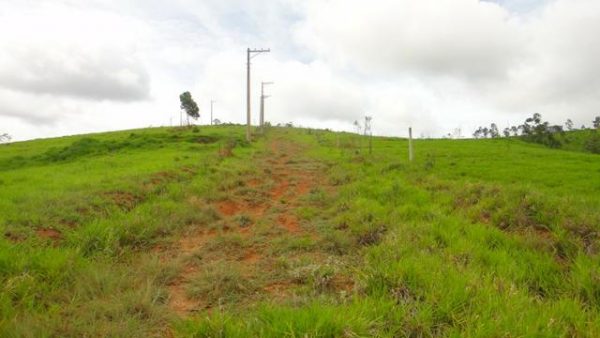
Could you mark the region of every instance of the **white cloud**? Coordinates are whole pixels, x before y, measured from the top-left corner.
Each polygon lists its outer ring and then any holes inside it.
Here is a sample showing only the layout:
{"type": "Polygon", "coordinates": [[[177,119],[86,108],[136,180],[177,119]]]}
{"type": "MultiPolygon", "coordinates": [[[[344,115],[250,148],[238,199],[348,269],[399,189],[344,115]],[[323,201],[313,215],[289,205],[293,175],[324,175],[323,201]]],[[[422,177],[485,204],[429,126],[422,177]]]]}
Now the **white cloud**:
{"type": "Polygon", "coordinates": [[[425,75],[462,76],[475,79],[482,78],[504,76],[511,63],[519,54],[518,26],[507,11],[496,4],[480,2],[476,0],[387,0],[371,2],[356,0],[332,0],[328,1],[311,1],[307,11],[307,19],[298,29],[298,36],[321,56],[333,62],[338,62],[351,67],[356,66],[365,72],[393,73],[394,76],[410,74],[425,75]]]}
{"type": "Polygon", "coordinates": [[[45,94],[99,100],[105,99],[122,101],[139,100],[147,97],[149,88],[149,77],[140,59],[136,54],[136,37],[142,33],[143,25],[137,22],[124,19],[116,15],[99,11],[84,11],[60,5],[45,4],[31,9],[25,9],[0,16],[0,31],[11,33],[0,36],[0,86],[8,89],[37,94],[45,94]]]}
{"type": "Polygon", "coordinates": [[[350,79],[334,74],[330,68],[319,62],[307,64],[292,61],[277,65],[278,72],[274,75],[275,85],[268,90],[273,93],[273,97],[269,100],[273,109],[285,118],[278,121],[283,123],[286,119],[292,121],[298,117],[346,122],[362,117],[366,108],[366,96],[360,85],[350,79]]]}
{"type": "Polygon", "coordinates": [[[482,95],[490,99],[491,104],[505,111],[517,111],[539,112],[558,123],[564,122],[567,118],[573,118],[580,123],[588,124],[600,106],[600,62],[600,46],[594,34],[600,30],[600,2],[588,0],[561,0],[550,4],[528,22],[521,32],[528,39],[524,49],[526,56],[513,65],[508,80],[494,83],[484,88],[482,95]]]}
{"type": "Polygon", "coordinates": [[[500,125],[518,123],[535,111],[558,123],[570,117],[578,124],[590,122],[600,103],[600,48],[594,33],[600,31],[600,3],[594,0],[530,0],[525,4],[511,0],[487,2],[475,0],[347,0],[205,1],[177,0],[173,1],[91,0],[84,3],[72,0],[22,1],[1,0],[0,31],[12,34],[0,34],[0,132],[10,132],[18,139],[174,123],[178,121],[178,94],[189,89],[200,105],[203,123],[207,123],[211,98],[217,101],[214,116],[223,121],[245,123],[245,47],[272,47],[272,53],[253,59],[253,121],[257,121],[260,81],[274,81],[267,104],[267,119],[275,123],[293,122],[297,124],[351,130],[351,123],[366,114],[372,115],[376,134],[405,135],[408,125],[414,126],[417,134],[442,135],[460,126],[465,131],[494,121],[500,125]]]}
{"type": "MultiPolygon", "coordinates": [[[[553,2],[539,1],[537,5],[530,1],[525,7],[538,9],[525,14],[513,12],[495,3],[472,0],[385,0],[366,2],[355,0],[330,0],[309,2],[305,21],[298,26],[297,35],[302,42],[333,67],[361,73],[370,88],[381,82],[400,93],[412,92],[416,82],[425,95],[419,95],[420,108],[398,113],[395,121],[419,120],[425,110],[432,120],[426,125],[434,125],[435,134],[439,135],[455,126],[469,127],[490,122],[504,123],[518,123],[532,112],[540,112],[558,124],[568,118],[583,122],[589,120],[600,103],[599,56],[600,47],[593,32],[600,31],[600,3],[592,0],[557,0],[553,2]]],[[[378,102],[372,105],[375,114],[394,122],[393,117],[385,114],[386,110],[402,111],[406,103],[414,100],[400,96],[395,100],[388,100],[388,105],[378,102]]]]}

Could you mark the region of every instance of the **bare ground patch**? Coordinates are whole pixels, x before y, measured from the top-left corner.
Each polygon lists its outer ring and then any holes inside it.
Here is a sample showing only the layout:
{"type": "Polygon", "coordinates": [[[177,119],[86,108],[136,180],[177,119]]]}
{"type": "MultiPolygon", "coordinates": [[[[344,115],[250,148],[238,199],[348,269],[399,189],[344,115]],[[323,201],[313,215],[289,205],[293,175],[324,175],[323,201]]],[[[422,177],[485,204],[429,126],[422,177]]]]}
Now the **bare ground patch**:
{"type": "MultiPolygon", "coordinates": [[[[294,211],[308,202],[303,197],[326,181],[318,165],[296,161],[302,150],[300,145],[279,138],[271,141],[268,152],[260,153],[255,160],[262,177],[258,178],[248,173],[242,184],[231,184],[224,190],[226,198],[212,203],[213,208],[223,217],[212,226],[199,227],[181,238],[170,251],[169,257],[165,261],[182,260],[186,262],[169,285],[169,306],[177,314],[184,317],[198,311],[208,310],[217,303],[232,301],[239,306],[266,298],[277,301],[291,297],[298,285],[285,271],[286,267],[281,263],[282,257],[270,248],[276,243],[283,244],[289,251],[306,244],[306,239],[318,239],[318,234],[303,229],[294,211]],[[297,243],[286,244],[288,236],[295,238],[297,243]],[[214,230],[210,232],[203,228],[218,228],[222,236],[214,230]],[[199,260],[185,259],[199,256],[199,260]],[[228,287],[226,293],[220,287],[228,287]],[[214,290],[209,286],[214,283],[214,290]],[[233,270],[227,271],[229,265],[233,270]]],[[[350,289],[350,282],[336,277],[331,283],[344,290],[350,289]]]]}

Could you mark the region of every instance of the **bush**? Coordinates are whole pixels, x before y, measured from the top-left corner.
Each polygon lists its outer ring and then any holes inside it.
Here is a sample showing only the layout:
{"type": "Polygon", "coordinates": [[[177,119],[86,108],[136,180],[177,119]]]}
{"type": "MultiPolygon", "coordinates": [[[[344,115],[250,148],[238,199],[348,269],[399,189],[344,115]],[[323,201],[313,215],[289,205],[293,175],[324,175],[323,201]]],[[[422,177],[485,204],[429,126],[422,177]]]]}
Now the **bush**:
{"type": "Polygon", "coordinates": [[[596,154],[600,154],[600,134],[596,133],[594,133],[585,143],[585,149],[590,152],[596,154]]]}

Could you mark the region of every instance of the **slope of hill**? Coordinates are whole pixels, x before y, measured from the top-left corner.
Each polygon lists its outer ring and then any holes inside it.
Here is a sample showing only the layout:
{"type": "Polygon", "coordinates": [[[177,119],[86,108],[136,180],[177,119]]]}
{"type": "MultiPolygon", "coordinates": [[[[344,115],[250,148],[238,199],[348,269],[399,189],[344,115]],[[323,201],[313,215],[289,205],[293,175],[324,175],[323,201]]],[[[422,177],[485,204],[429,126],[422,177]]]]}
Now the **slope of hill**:
{"type": "Polygon", "coordinates": [[[581,130],[569,131],[564,134],[560,139],[562,144],[561,148],[567,150],[578,151],[582,151],[590,153],[600,153],[600,131],[596,130],[589,129],[585,130],[581,130]],[[593,148],[591,145],[592,141],[594,144],[593,148]]]}
{"type": "Polygon", "coordinates": [[[150,129],[22,142],[0,147],[0,336],[291,336],[561,336],[600,336],[600,239],[600,155],[549,149],[511,139],[477,140],[416,140],[416,162],[407,163],[406,139],[374,138],[372,155],[367,150],[367,140],[350,134],[274,127],[250,145],[242,140],[243,128],[231,126],[194,129],[150,129]]]}

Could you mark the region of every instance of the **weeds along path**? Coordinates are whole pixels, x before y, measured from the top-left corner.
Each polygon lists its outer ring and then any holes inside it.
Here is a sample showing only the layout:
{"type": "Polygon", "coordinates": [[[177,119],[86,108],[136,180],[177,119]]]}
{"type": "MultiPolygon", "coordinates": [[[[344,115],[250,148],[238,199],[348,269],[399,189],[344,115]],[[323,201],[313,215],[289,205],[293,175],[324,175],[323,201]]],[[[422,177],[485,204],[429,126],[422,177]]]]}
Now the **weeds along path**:
{"type": "Polygon", "coordinates": [[[266,142],[264,149],[253,156],[252,163],[245,163],[246,168],[235,175],[231,175],[218,184],[219,196],[208,202],[210,206],[206,212],[211,214],[207,223],[194,225],[189,232],[179,240],[163,259],[163,263],[171,265],[174,272],[168,287],[170,308],[183,318],[197,311],[207,310],[225,304],[248,305],[264,299],[283,299],[290,295],[289,289],[295,286],[281,258],[294,251],[294,247],[311,246],[319,237],[316,231],[301,222],[297,212],[310,204],[310,194],[321,190],[327,182],[324,176],[324,165],[304,155],[304,145],[276,135],[266,142]]]}

